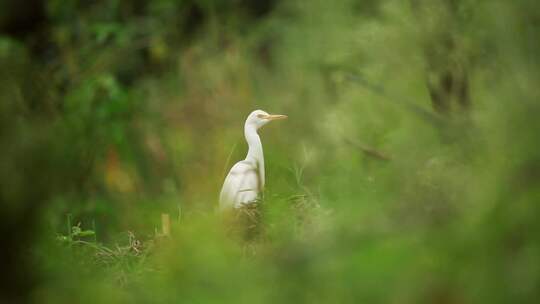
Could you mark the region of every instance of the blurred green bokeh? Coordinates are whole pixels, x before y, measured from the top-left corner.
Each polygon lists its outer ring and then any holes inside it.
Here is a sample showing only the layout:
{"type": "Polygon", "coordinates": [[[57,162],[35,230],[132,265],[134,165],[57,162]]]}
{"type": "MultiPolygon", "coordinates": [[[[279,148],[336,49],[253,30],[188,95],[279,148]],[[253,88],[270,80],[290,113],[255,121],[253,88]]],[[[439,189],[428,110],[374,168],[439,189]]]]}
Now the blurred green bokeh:
{"type": "Polygon", "coordinates": [[[0,233],[1,303],[536,303],[540,297],[540,44],[540,5],[537,1],[409,0],[286,1],[282,0],[165,0],[143,1],[4,0],[0,2],[0,233]],[[289,120],[266,126],[261,132],[266,160],[267,187],[264,201],[256,210],[255,222],[228,221],[214,211],[225,172],[247,152],[242,130],[247,114],[258,109],[289,115],[289,120]],[[171,237],[161,235],[161,215],[165,212],[172,218],[171,237]]]}

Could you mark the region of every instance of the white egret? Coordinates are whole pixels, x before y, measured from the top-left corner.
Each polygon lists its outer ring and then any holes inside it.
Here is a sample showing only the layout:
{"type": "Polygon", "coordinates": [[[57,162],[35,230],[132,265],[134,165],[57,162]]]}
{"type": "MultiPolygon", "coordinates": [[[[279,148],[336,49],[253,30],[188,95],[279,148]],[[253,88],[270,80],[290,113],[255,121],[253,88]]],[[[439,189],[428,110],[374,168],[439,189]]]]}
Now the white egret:
{"type": "Polygon", "coordinates": [[[273,115],[261,110],[254,110],[247,118],[244,127],[244,135],[249,147],[247,155],[245,159],[236,163],[231,169],[225,179],[220,195],[220,209],[223,210],[231,208],[238,208],[245,204],[248,204],[256,201],[264,188],[265,180],[265,172],[263,150],[262,144],[259,136],[257,130],[271,121],[288,118],[286,115],[273,115]]]}

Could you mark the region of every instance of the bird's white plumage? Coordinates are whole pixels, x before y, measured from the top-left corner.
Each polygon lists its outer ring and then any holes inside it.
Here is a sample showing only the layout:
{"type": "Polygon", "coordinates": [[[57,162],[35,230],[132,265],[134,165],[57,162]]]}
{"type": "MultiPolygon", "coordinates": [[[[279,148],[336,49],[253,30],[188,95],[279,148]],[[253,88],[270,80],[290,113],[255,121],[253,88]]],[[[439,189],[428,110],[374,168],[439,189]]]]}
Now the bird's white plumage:
{"type": "Polygon", "coordinates": [[[261,188],[258,169],[256,164],[252,162],[244,160],[237,163],[232,167],[224,182],[220,196],[220,200],[221,208],[231,208],[229,207],[237,208],[242,206],[240,205],[256,201],[261,190],[261,188]]]}
{"type": "Polygon", "coordinates": [[[220,209],[238,208],[245,204],[252,203],[258,199],[264,188],[265,180],[264,159],[262,145],[260,138],[256,131],[261,127],[272,120],[287,118],[285,115],[272,115],[260,110],[256,110],[249,115],[245,123],[244,130],[244,134],[249,147],[247,155],[245,159],[236,163],[231,169],[225,179],[220,195],[220,209]]]}

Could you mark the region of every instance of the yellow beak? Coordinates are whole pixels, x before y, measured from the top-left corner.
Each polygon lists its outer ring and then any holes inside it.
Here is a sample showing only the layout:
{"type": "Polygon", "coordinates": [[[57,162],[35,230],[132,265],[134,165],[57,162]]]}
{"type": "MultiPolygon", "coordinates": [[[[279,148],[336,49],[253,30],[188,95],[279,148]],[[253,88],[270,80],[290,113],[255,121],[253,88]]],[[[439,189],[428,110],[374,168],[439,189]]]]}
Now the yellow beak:
{"type": "Polygon", "coordinates": [[[265,119],[270,120],[279,120],[288,118],[288,116],[286,115],[281,115],[278,114],[274,115],[267,115],[265,118],[265,119]]]}

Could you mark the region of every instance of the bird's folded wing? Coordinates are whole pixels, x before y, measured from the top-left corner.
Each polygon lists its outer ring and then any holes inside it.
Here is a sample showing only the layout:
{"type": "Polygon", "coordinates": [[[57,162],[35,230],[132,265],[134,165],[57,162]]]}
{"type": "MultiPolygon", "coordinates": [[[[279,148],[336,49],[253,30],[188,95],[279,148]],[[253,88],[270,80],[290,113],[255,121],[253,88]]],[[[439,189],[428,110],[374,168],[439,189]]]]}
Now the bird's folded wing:
{"type": "Polygon", "coordinates": [[[257,199],[259,191],[259,179],[256,165],[248,161],[241,161],[234,165],[225,179],[220,196],[220,208],[224,208],[235,207],[243,203],[248,203],[257,199]]]}

